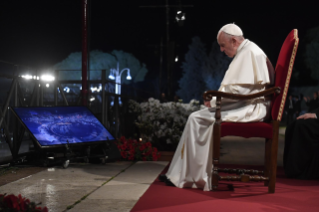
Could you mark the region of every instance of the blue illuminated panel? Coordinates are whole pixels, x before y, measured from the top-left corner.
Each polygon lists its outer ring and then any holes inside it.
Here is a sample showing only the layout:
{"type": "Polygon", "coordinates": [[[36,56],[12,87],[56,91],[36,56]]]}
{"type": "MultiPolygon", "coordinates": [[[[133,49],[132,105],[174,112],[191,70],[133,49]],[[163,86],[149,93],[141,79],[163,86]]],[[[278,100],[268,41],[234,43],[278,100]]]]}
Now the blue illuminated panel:
{"type": "Polygon", "coordinates": [[[12,108],[18,117],[35,137],[41,146],[48,146],[64,144],[68,142],[71,144],[102,141],[111,140],[115,140],[113,136],[108,131],[92,113],[89,109],[83,106],[69,106],[65,107],[22,107],[12,108]]]}

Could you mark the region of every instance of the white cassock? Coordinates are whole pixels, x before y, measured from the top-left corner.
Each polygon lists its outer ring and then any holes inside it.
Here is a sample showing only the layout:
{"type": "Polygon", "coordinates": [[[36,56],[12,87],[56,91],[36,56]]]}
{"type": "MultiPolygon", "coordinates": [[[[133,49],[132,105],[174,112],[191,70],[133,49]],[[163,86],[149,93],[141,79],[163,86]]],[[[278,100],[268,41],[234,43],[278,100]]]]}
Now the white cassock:
{"type": "MultiPolygon", "coordinates": [[[[213,127],[215,120],[215,98],[211,100],[212,108],[205,108],[195,112],[190,115],[187,122],[166,176],[175,186],[181,188],[192,187],[201,188],[205,191],[211,190],[212,154],[211,142],[213,134],[213,127]]],[[[221,91],[237,94],[250,94],[262,91],[265,89],[266,84],[269,84],[269,76],[266,61],[266,55],[258,46],[249,40],[245,39],[238,48],[237,52],[226,73],[219,89],[221,91]]],[[[222,99],[222,105],[221,118],[223,122],[258,122],[264,120],[267,116],[268,107],[271,105],[262,98],[245,101],[236,101],[228,99],[222,99]]]]}

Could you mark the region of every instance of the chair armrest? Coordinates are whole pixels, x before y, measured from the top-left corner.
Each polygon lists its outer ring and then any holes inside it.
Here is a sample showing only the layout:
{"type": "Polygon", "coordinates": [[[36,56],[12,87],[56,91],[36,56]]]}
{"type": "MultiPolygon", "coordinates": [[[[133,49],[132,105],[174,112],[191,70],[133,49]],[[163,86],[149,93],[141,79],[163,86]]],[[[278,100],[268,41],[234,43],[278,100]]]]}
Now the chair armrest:
{"type": "Polygon", "coordinates": [[[252,94],[247,95],[235,94],[223,92],[217,91],[205,91],[203,95],[204,102],[205,101],[209,101],[211,100],[213,96],[227,98],[232,99],[245,100],[257,98],[257,97],[268,96],[275,93],[279,94],[281,90],[281,88],[279,87],[272,87],[260,92],[252,94]]]}

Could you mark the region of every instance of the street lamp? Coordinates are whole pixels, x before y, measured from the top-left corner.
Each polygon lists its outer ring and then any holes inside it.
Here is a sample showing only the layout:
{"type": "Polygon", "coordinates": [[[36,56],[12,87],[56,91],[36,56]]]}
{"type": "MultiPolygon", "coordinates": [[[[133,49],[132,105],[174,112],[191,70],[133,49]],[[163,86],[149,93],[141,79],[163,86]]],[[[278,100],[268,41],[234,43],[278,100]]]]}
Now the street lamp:
{"type": "MultiPolygon", "coordinates": [[[[129,68],[125,68],[120,71],[119,68],[119,62],[117,62],[117,67],[115,70],[114,68],[110,69],[110,74],[108,78],[112,80],[116,79],[115,80],[115,93],[119,95],[121,94],[121,76],[124,71],[127,71],[127,75],[126,79],[129,80],[133,79],[132,78],[130,74],[130,70],[129,68]]],[[[121,99],[119,96],[119,104],[121,104],[121,99]]],[[[113,105],[113,102],[111,102],[111,105],[113,105]]]]}

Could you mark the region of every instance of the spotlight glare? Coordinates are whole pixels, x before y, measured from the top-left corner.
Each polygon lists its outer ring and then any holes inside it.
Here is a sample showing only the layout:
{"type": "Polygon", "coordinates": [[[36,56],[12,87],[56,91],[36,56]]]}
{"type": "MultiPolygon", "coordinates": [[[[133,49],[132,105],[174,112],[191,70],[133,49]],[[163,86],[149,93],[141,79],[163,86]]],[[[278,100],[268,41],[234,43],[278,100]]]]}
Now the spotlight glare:
{"type": "Polygon", "coordinates": [[[109,76],[109,79],[114,80],[115,78],[111,73],[109,76]]]}
{"type": "Polygon", "coordinates": [[[42,75],[41,78],[41,80],[46,81],[54,81],[55,79],[55,77],[51,75],[42,75]]]}
{"type": "Polygon", "coordinates": [[[28,75],[23,75],[20,77],[27,79],[27,80],[32,79],[32,75],[30,75],[26,74],[28,75]]]}
{"type": "Polygon", "coordinates": [[[67,93],[69,93],[70,92],[70,88],[69,87],[65,87],[63,90],[67,93]]]}
{"type": "Polygon", "coordinates": [[[96,87],[91,87],[91,91],[94,92],[96,91],[99,92],[99,89],[96,87]]]}

